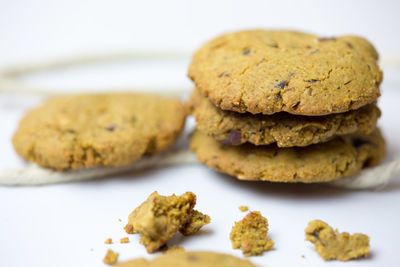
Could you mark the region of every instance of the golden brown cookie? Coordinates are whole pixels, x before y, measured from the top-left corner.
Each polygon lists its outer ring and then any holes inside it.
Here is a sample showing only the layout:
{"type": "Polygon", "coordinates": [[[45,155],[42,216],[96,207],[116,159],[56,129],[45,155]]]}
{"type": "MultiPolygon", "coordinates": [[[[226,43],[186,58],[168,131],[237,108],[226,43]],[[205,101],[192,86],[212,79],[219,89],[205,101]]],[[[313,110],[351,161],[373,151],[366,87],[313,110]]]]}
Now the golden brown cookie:
{"type": "Polygon", "coordinates": [[[383,157],[385,153],[385,142],[378,129],[368,135],[356,134],[338,137],[328,142],[304,147],[279,148],[275,145],[261,146],[255,146],[250,144],[246,144],[238,146],[225,145],[198,131],[192,133],[190,146],[197,156],[199,161],[220,172],[234,176],[242,180],[263,180],[277,182],[300,182],[307,183],[326,182],[355,174],[365,167],[376,165],[383,157]]]}
{"type": "Polygon", "coordinates": [[[369,237],[366,235],[358,233],[350,235],[349,233],[339,233],[338,230],[334,230],[326,223],[320,220],[314,220],[310,222],[305,230],[306,236],[306,240],[315,244],[315,249],[324,260],[332,260],[336,259],[342,261],[346,261],[357,258],[366,257],[369,253],[370,248],[369,243],[369,237]]]}
{"type": "Polygon", "coordinates": [[[189,107],[196,120],[196,127],[202,132],[225,144],[238,145],[247,142],[257,145],[264,145],[274,143],[279,147],[306,146],[327,141],[337,136],[358,132],[369,134],[375,129],[377,120],[380,116],[380,111],[376,104],[369,104],[359,109],[337,114],[321,116],[308,116],[294,115],[284,112],[277,113],[270,115],[244,113],[240,113],[229,111],[224,111],[216,107],[196,90],[193,93],[189,102],[189,107]]]}
{"type": "Polygon", "coordinates": [[[231,111],[269,114],[284,111],[294,114],[319,116],[334,113],[341,113],[358,108],[376,101],[380,94],[379,87],[382,80],[382,73],[377,64],[378,54],[372,45],[365,39],[355,36],[345,36],[334,38],[321,38],[311,34],[289,31],[248,30],[223,35],[208,42],[196,52],[189,68],[189,76],[195,83],[200,92],[221,109],[231,111]]]}
{"type": "Polygon", "coordinates": [[[166,243],[178,230],[184,235],[191,235],[199,231],[201,227],[210,222],[210,217],[198,211],[193,209],[196,203],[196,195],[191,192],[187,192],[180,196],[173,195],[169,196],[161,196],[155,191],[138,207],[129,215],[129,222],[125,228],[128,233],[140,233],[140,243],[144,245],[148,253],[154,252],[166,243]]]}
{"type": "Polygon", "coordinates": [[[168,253],[163,256],[156,258],[153,260],[149,261],[143,258],[133,260],[117,264],[116,267],[184,267],[191,266],[194,267],[255,267],[256,265],[252,264],[250,261],[238,258],[231,255],[213,252],[199,251],[184,252],[184,251],[176,251],[168,253]]]}
{"type": "Polygon", "coordinates": [[[68,96],[55,98],[28,113],[21,121],[18,129],[13,138],[14,147],[17,153],[26,160],[37,163],[42,166],[64,171],[70,169],[74,170],[82,168],[101,166],[119,166],[131,163],[146,155],[153,154],[164,150],[172,144],[179,135],[183,128],[185,119],[185,110],[180,100],[164,98],[155,95],[134,93],[117,93],[113,94],[91,94],[68,96]]]}

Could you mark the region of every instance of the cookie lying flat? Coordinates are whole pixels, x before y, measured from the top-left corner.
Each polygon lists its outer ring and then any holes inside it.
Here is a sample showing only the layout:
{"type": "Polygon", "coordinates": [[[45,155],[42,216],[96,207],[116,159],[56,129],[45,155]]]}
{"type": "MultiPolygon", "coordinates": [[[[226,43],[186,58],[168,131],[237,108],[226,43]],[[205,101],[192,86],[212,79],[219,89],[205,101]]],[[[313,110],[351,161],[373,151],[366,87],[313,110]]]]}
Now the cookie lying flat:
{"type": "Polygon", "coordinates": [[[378,164],[385,154],[385,143],[378,129],[368,135],[355,134],[336,138],[328,142],[304,147],[280,148],[274,145],[264,146],[256,146],[249,144],[238,146],[225,145],[198,131],[192,133],[190,146],[197,156],[199,161],[218,171],[234,176],[242,180],[263,180],[277,182],[301,182],[305,183],[326,182],[357,173],[364,167],[372,166],[378,164]]]}
{"type": "Polygon", "coordinates": [[[189,68],[189,76],[195,83],[200,92],[221,109],[230,111],[270,114],[283,111],[299,115],[325,115],[333,113],[342,113],[374,102],[380,94],[379,87],[382,80],[382,73],[377,64],[378,54],[372,45],[365,39],[354,36],[344,36],[336,38],[322,38],[309,34],[291,31],[248,30],[222,35],[207,43],[195,53],[193,60],[189,68]]]}
{"type": "Polygon", "coordinates": [[[41,166],[61,170],[74,170],[82,168],[102,166],[122,166],[133,162],[145,155],[153,154],[162,151],[171,146],[183,129],[185,118],[185,110],[180,100],[164,98],[148,94],[124,93],[116,93],[114,94],[90,94],[60,97],[50,100],[42,106],[31,111],[22,119],[12,141],[16,152],[27,161],[35,162],[41,166]]]}
{"type": "Polygon", "coordinates": [[[219,141],[221,141],[226,144],[237,145],[247,142],[257,145],[263,145],[275,143],[280,147],[306,146],[327,141],[336,136],[358,132],[369,134],[375,129],[377,120],[380,116],[380,109],[374,104],[370,104],[359,109],[344,113],[321,116],[306,116],[294,115],[284,112],[277,113],[272,115],[253,115],[249,113],[240,113],[222,110],[213,105],[208,99],[195,90],[191,97],[189,104],[192,113],[196,120],[196,128],[219,141]]]}
{"type": "Polygon", "coordinates": [[[117,264],[116,267],[144,267],[148,266],[157,267],[184,267],[188,266],[199,267],[217,267],[221,266],[228,267],[252,267],[256,266],[249,261],[238,258],[231,255],[213,252],[197,251],[189,252],[175,251],[177,252],[168,253],[164,256],[156,258],[151,261],[141,258],[117,264]]]}

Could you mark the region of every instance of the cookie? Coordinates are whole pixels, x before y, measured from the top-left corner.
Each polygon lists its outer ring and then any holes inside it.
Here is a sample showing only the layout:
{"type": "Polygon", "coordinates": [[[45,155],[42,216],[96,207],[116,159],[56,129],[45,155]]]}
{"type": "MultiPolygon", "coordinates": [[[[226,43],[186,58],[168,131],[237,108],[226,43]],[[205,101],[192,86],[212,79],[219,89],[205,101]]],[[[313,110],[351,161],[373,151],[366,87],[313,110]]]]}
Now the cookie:
{"type": "Polygon", "coordinates": [[[267,237],[268,227],[268,220],[264,217],[263,217],[259,211],[254,211],[247,214],[241,221],[235,222],[235,224],[232,228],[230,235],[230,239],[232,243],[232,248],[236,249],[240,248],[245,256],[261,255],[265,251],[272,249],[274,245],[273,241],[267,237]]]}
{"type": "Polygon", "coordinates": [[[184,235],[191,235],[199,231],[201,227],[210,222],[210,217],[198,211],[193,209],[196,203],[196,195],[191,192],[187,192],[181,196],[172,195],[170,196],[161,196],[155,191],[138,207],[129,215],[129,222],[125,228],[127,233],[140,233],[140,243],[144,245],[148,253],[152,253],[161,247],[179,231],[184,235]]]}
{"type": "Polygon", "coordinates": [[[239,267],[255,267],[256,265],[247,260],[241,259],[231,255],[213,252],[199,251],[184,252],[182,251],[176,251],[154,259],[150,261],[143,258],[133,260],[117,264],[116,267],[184,267],[188,266],[197,267],[221,267],[219,266],[228,267],[234,266],[239,267]]]}
{"type": "Polygon", "coordinates": [[[35,162],[41,166],[51,168],[62,171],[101,166],[119,166],[129,164],[139,159],[144,155],[150,155],[164,150],[172,145],[183,129],[185,118],[185,108],[179,100],[164,98],[149,94],[129,93],[116,93],[114,94],[91,94],[68,96],[51,99],[42,106],[31,111],[22,119],[12,141],[16,152],[27,161],[35,162]]]}
{"type": "Polygon", "coordinates": [[[197,129],[219,141],[221,141],[226,144],[237,145],[247,142],[257,145],[264,145],[274,143],[279,147],[306,146],[327,141],[337,136],[358,132],[369,134],[375,129],[377,121],[381,114],[379,108],[374,104],[367,105],[359,109],[337,114],[321,116],[308,116],[294,115],[284,112],[268,115],[244,113],[240,113],[229,111],[224,111],[216,107],[195,89],[188,104],[192,113],[196,120],[196,125],[197,129]]]}
{"type": "Polygon", "coordinates": [[[279,148],[275,145],[261,146],[255,146],[250,144],[246,144],[238,146],[225,145],[198,131],[194,132],[191,137],[190,146],[197,156],[199,161],[220,172],[234,176],[242,180],[262,180],[276,182],[300,182],[307,183],[326,182],[355,174],[365,167],[377,165],[383,157],[385,153],[385,142],[378,129],[376,129],[369,135],[356,134],[338,137],[328,142],[304,147],[279,148]]]}
{"type": "Polygon", "coordinates": [[[382,73],[377,64],[378,54],[372,45],[365,39],[355,36],[344,36],[336,38],[321,38],[311,34],[292,31],[247,30],[223,35],[214,39],[207,43],[196,52],[189,68],[189,76],[195,83],[200,92],[214,104],[222,109],[244,113],[244,112],[268,114],[284,111],[298,115],[306,115],[319,116],[334,113],[341,113],[356,109],[376,101],[380,94],[379,87],[382,80],[382,73]]]}
{"type": "Polygon", "coordinates": [[[366,257],[369,253],[370,248],[369,243],[369,237],[366,235],[358,233],[350,235],[348,232],[340,233],[336,230],[334,230],[326,223],[320,220],[314,220],[310,222],[305,230],[306,236],[306,241],[309,241],[315,244],[315,249],[324,260],[335,260],[346,261],[363,257],[366,257]]]}

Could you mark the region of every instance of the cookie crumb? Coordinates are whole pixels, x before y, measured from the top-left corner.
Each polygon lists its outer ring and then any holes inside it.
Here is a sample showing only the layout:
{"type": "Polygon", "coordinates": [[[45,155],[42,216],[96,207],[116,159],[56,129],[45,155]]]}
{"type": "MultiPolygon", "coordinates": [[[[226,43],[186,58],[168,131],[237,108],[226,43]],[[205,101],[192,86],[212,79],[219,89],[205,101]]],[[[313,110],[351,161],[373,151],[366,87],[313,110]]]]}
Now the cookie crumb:
{"type": "Polygon", "coordinates": [[[94,251],[94,249],[92,248],[90,248],[90,251],[94,251]]]}
{"type": "Polygon", "coordinates": [[[132,225],[131,224],[127,224],[124,228],[124,230],[125,230],[127,234],[135,234],[136,232],[134,230],[132,225]]]}
{"type": "Polygon", "coordinates": [[[334,230],[326,223],[320,220],[312,220],[308,225],[305,231],[306,236],[305,240],[315,244],[315,249],[324,260],[335,260],[346,261],[367,256],[370,250],[369,241],[369,237],[366,235],[358,233],[351,235],[345,232],[339,234],[338,230],[334,230]]]}
{"type": "Polygon", "coordinates": [[[120,243],[129,243],[129,238],[127,237],[122,238],[120,239],[120,243]]]}
{"type": "Polygon", "coordinates": [[[107,253],[104,258],[103,261],[105,264],[112,265],[116,263],[118,259],[119,255],[120,254],[113,251],[114,250],[109,249],[107,252],[107,253]]]}
{"type": "Polygon", "coordinates": [[[300,255],[302,256],[300,257],[304,259],[306,257],[304,255],[300,255]]]}
{"type": "Polygon", "coordinates": [[[261,255],[264,251],[271,250],[274,245],[273,241],[267,237],[268,227],[268,222],[266,218],[262,216],[259,211],[254,211],[247,214],[241,221],[235,222],[235,224],[232,228],[230,235],[230,239],[232,243],[232,248],[236,249],[240,248],[245,256],[261,255]]]}
{"type": "Polygon", "coordinates": [[[210,217],[198,211],[193,209],[196,203],[196,195],[191,192],[187,192],[180,196],[173,195],[169,196],[160,196],[156,190],[138,207],[129,215],[129,223],[124,227],[127,233],[140,233],[140,243],[144,245],[148,253],[152,253],[164,245],[178,230],[184,235],[191,235],[199,231],[201,227],[210,222],[210,217]]]}
{"type": "Polygon", "coordinates": [[[112,240],[113,239],[109,238],[107,239],[106,239],[104,243],[107,244],[112,244],[112,240]]]}
{"type": "Polygon", "coordinates": [[[119,218],[118,221],[121,222],[123,221],[119,218]]]}
{"type": "Polygon", "coordinates": [[[243,212],[245,212],[249,210],[248,206],[239,206],[239,210],[243,212]]]}

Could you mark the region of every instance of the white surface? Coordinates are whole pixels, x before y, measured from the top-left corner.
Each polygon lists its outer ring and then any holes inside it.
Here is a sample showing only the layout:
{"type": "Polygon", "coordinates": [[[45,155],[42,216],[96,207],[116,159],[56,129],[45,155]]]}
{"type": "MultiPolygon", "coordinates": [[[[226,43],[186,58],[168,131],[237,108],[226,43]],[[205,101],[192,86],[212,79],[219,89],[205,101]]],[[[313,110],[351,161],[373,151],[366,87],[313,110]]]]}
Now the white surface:
{"type": "MultiPolygon", "coordinates": [[[[371,258],[349,262],[345,266],[398,266],[397,250],[400,233],[398,229],[400,194],[400,178],[395,179],[382,191],[347,191],[313,185],[288,185],[237,181],[233,178],[218,174],[204,166],[194,165],[150,170],[86,182],[40,187],[0,187],[0,266],[104,266],[102,260],[107,249],[111,248],[120,253],[120,261],[140,256],[150,257],[138,242],[138,236],[132,235],[130,244],[117,244],[120,238],[127,236],[123,229],[130,212],[155,190],[162,194],[183,193],[190,190],[198,195],[197,209],[211,215],[212,223],[204,228],[199,235],[185,238],[178,235],[169,243],[182,246],[188,250],[198,249],[219,251],[241,256],[241,251],[230,249],[229,232],[234,222],[245,215],[237,209],[238,205],[248,205],[251,210],[260,210],[269,220],[271,238],[276,242],[276,248],[260,257],[251,257],[252,261],[263,266],[343,266],[342,262],[325,262],[312,250],[312,245],[304,241],[304,229],[309,221],[316,218],[324,220],[341,231],[367,233],[371,238],[371,258]],[[114,245],[103,244],[108,237],[114,238],[114,245]]],[[[296,28],[327,35],[355,33],[369,37],[384,56],[399,53],[399,1],[210,1],[50,1],[0,1],[0,66],[37,59],[91,52],[120,50],[170,48],[192,51],[208,38],[225,31],[253,27],[296,28]]],[[[170,63],[136,63],[108,65],[54,73],[50,78],[43,74],[26,78],[28,82],[55,87],[94,88],[127,87],[175,86],[191,88],[191,83],[185,78],[188,59],[170,63]]],[[[0,99],[0,168],[22,167],[24,163],[14,153],[10,139],[23,113],[40,102],[40,97],[1,94],[0,99]]],[[[380,103],[383,114],[380,123],[388,142],[388,159],[400,154],[398,106],[400,99],[400,71],[386,68],[380,103]]]]}

